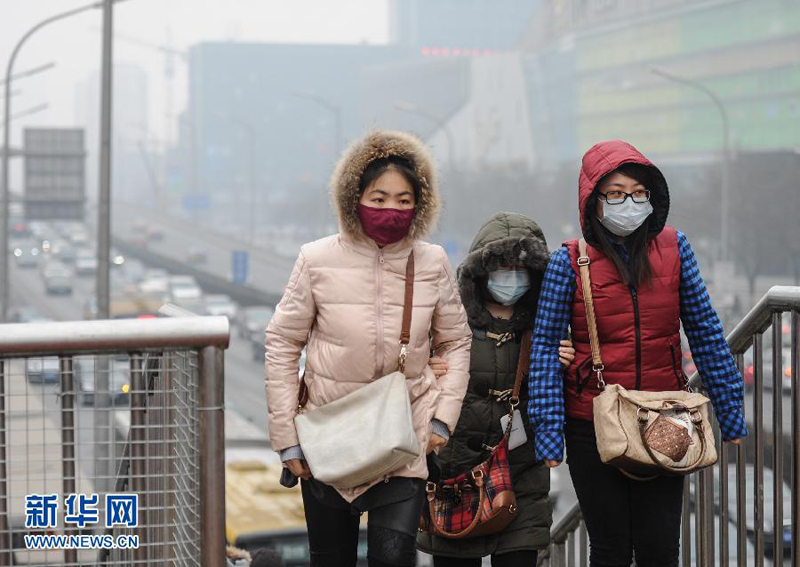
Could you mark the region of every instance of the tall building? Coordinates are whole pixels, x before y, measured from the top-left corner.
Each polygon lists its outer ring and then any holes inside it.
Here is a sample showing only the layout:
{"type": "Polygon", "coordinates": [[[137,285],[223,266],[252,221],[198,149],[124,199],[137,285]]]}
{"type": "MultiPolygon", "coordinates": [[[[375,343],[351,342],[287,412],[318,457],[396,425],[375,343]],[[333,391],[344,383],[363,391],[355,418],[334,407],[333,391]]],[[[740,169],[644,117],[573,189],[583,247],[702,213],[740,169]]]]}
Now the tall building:
{"type": "Polygon", "coordinates": [[[24,197],[25,217],[30,220],[83,220],[85,200],[85,179],[84,164],[86,156],[84,141],[84,133],[83,129],[25,128],[23,133],[25,162],[24,167],[24,197]]]}
{"type": "Polygon", "coordinates": [[[280,194],[302,187],[322,193],[335,161],[346,142],[372,125],[363,115],[362,73],[367,66],[384,64],[406,57],[408,50],[395,46],[244,43],[210,43],[195,45],[190,52],[190,87],[189,108],[181,126],[182,143],[188,146],[189,179],[195,179],[196,187],[189,187],[188,193],[204,195],[219,206],[251,200],[250,191],[259,199],[267,192],[280,194]]]}
{"type": "Polygon", "coordinates": [[[528,0],[391,0],[390,5],[390,36],[392,41],[408,47],[415,57],[394,65],[368,69],[366,76],[367,105],[364,111],[380,125],[410,129],[429,141],[442,167],[454,165],[462,169],[523,167],[532,168],[535,162],[528,122],[525,74],[515,48],[522,33],[529,27],[539,2],[528,0]]]}
{"type": "Polygon", "coordinates": [[[448,53],[478,50],[505,50],[511,48],[528,25],[530,18],[539,2],[535,0],[390,0],[390,39],[393,43],[419,49],[424,48],[448,53]]]}
{"type": "MultiPolygon", "coordinates": [[[[113,198],[130,201],[139,200],[152,194],[153,190],[151,186],[154,181],[148,169],[149,147],[148,117],[149,107],[149,96],[147,75],[143,68],[133,64],[117,63],[113,69],[113,127],[112,154],[113,198]]],[[[97,193],[97,183],[99,163],[100,71],[94,71],[78,88],[76,115],[78,123],[85,125],[88,151],[87,167],[89,173],[87,177],[89,194],[94,198],[97,193]]]]}
{"type": "Polygon", "coordinates": [[[769,151],[800,147],[800,4],[783,0],[624,0],[564,0],[544,4],[522,43],[527,50],[526,64],[532,108],[531,129],[551,164],[574,160],[596,141],[611,138],[624,138],[665,160],[679,163],[716,161],[723,144],[722,118],[718,105],[706,89],[718,98],[730,124],[730,148],[739,151],[769,151]]]}

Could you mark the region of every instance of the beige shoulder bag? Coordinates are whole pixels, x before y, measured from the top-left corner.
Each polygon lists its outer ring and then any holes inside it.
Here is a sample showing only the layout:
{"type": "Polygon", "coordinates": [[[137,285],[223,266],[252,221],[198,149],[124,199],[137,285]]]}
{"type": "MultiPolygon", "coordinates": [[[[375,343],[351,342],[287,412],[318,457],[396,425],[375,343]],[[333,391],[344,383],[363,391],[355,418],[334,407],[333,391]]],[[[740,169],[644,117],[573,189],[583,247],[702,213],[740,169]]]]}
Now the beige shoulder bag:
{"type": "Polygon", "coordinates": [[[686,475],[714,464],[717,459],[714,436],[708,417],[710,400],[701,394],[687,391],[652,392],[627,390],[618,384],[606,384],[603,377],[604,368],[601,356],[592,296],[589,268],[590,261],[585,240],[579,242],[579,268],[589,333],[593,367],[601,392],[593,401],[593,412],[598,451],[602,462],[618,467],[624,473],[640,481],[655,475],[686,475]]]}
{"type": "Polygon", "coordinates": [[[406,279],[402,326],[400,341],[399,370],[376,380],[333,402],[309,411],[302,411],[307,399],[305,383],[301,384],[300,411],[294,420],[301,448],[314,478],[339,488],[350,488],[373,481],[412,462],[423,453],[414,429],[411,408],[404,370],[410,336],[411,318],[413,303],[414,259],[412,250],[406,265],[406,279]]]}

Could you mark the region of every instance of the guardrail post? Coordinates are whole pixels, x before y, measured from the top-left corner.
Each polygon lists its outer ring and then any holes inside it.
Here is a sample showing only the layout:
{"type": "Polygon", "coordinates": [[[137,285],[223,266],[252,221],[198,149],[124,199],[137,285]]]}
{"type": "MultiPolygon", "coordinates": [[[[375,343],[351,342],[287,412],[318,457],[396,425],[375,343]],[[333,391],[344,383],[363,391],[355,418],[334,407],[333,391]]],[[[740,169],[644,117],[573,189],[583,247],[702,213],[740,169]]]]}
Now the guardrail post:
{"type": "Polygon", "coordinates": [[[11,565],[11,540],[8,519],[7,463],[6,425],[5,416],[6,418],[5,372],[7,361],[0,359],[0,566],[5,567],[11,565]]]}
{"type": "MultiPolygon", "coordinates": [[[[148,550],[152,544],[148,539],[149,517],[149,495],[146,490],[146,448],[145,437],[146,387],[141,354],[132,354],[129,361],[131,378],[130,461],[131,488],[134,494],[138,494],[140,521],[136,530],[139,536],[140,544],[138,548],[134,550],[135,563],[146,564],[148,559],[148,550]]],[[[109,375],[109,384],[113,382],[109,375]]]]}
{"type": "Polygon", "coordinates": [[[800,567],[800,545],[798,541],[800,537],[799,529],[800,523],[800,496],[798,492],[800,488],[800,433],[798,433],[800,426],[800,387],[797,382],[800,372],[800,313],[794,309],[791,314],[791,357],[792,379],[791,385],[792,430],[793,434],[792,443],[792,461],[793,465],[792,476],[792,510],[791,515],[792,523],[791,564],[795,567],[800,567]]]}
{"type": "MultiPolygon", "coordinates": [[[[75,436],[74,392],[73,359],[69,356],[63,356],[59,358],[60,374],[62,417],[62,466],[63,498],[65,501],[69,494],[74,494],[76,490],[75,436]]],[[[64,554],[65,565],[77,565],[77,549],[65,549],[64,554]]],[[[65,535],[76,531],[76,528],[65,528],[65,535]]]]}
{"type": "Polygon", "coordinates": [[[201,567],[217,567],[225,563],[225,480],[224,457],[224,361],[222,349],[211,346],[199,349],[199,400],[200,452],[201,536],[201,567]]]}

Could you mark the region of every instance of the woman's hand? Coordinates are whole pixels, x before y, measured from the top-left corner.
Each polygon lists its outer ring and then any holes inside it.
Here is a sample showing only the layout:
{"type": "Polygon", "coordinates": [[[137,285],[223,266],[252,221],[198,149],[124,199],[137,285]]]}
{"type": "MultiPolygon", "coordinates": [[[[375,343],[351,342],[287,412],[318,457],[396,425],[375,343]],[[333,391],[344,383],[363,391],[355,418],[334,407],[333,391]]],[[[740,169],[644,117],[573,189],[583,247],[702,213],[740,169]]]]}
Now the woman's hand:
{"type": "Polygon", "coordinates": [[[437,379],[445,375],[449,369],[447,362],[443,358],[435,357],[435,356],[430,358],[428,363],[435,375],[437,379]]]}
{"type": "Polygon", "coordinates": [[[564,369],[567,369],[574,360],[576,352],[571,341],[567,340],[563,340],[560,342],[559,353],[559,359],[564,369]]]}
{"type": "Polygon", "coordinates": [[[552,469],[558,467],[561,463],[561,461],[553,460],[544,460],[545,464],[547,468],[552,469]]]}
{"type": "Polygon", "coordinates": [[[740,445],[741,441],[741,438],[736,438],[738,439],[732,439],[727,441],[728,443],[736,445],[740,445]]]}
{"type": "Polygon", "coordinates": [[[432,434],[429,444],[427,448],[426,454],[429,454],[435,450],[445,446],[447,444],[447,440],[436,434],[432,434]]]}
{"type": "Polygon", "coordinates": [[[306,460],[294,459],[290,459],[285,462],[286,466],[293,474],[299,478],[307,480],[311,478],[311,472],[307,465],[306,460]]]}

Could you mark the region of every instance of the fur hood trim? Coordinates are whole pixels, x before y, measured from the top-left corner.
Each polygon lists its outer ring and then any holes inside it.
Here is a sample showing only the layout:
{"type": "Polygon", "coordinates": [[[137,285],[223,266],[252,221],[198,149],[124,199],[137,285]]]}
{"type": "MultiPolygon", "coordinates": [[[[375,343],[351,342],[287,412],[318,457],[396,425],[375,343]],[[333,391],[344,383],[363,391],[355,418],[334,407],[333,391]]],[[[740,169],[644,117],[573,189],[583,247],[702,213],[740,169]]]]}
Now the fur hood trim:
{"type": "Polygon", "coordinates": [[[332,200],[337,213],[340,232],[352,238],[361,238],[365,237],[357,212],[357,205],[359,201],[359,182],[368,164],[376,159],[392,156],[401,156],[411,161],[420,181],[420,196],[415,208],[415,215],[408,235],[411,240],[421,238],[430,234],[436,226],[441,207],[441,203],[436,182],[436,176],[433,158],[424,143],[414,135],[402,131],[377,130],[370,133],[364,138],[354,143],[346,150],[336,166],[330,182],[332,200]]]}

